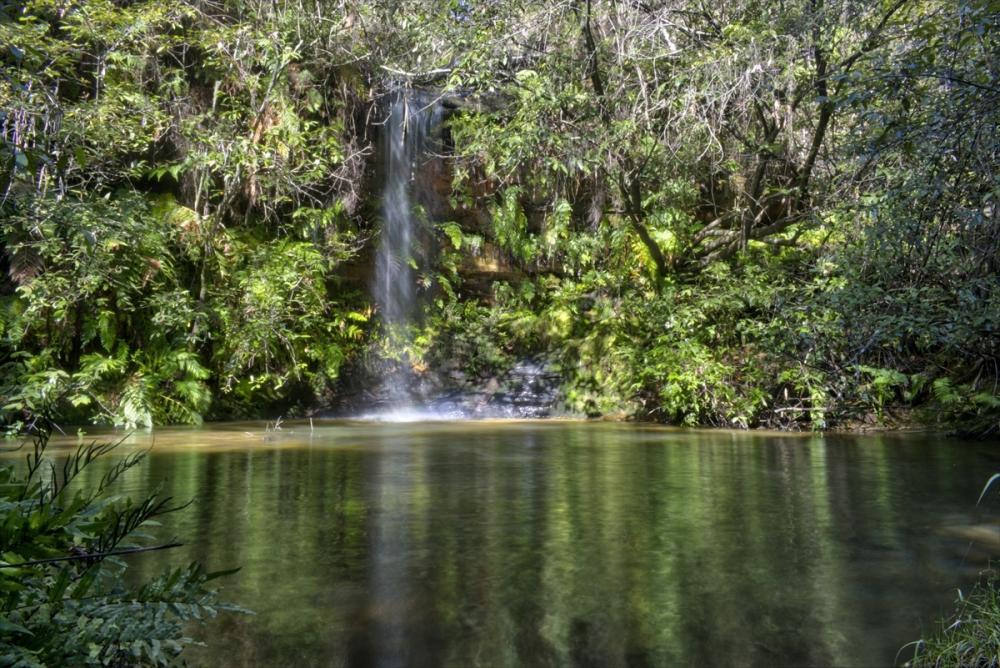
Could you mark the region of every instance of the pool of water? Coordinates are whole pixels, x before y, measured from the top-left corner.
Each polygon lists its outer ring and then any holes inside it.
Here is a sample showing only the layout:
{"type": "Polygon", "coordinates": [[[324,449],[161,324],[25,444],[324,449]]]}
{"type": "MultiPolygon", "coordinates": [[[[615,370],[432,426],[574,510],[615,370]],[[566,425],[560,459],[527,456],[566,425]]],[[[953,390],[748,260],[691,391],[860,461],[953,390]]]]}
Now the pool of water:
{"type": "Polygon", "coordinates": [[[120,482],[130,493],[159,488],[194,505],[169,517],[157,533],[186,543],[183,548],[128,558],[138,577],[197,558],[212,570],[243,567],[221,582],[224,598],[257,611],[254,616],[224,615],[198,633],[210,643],[190,656],[210,666],[656,666],[891,665],[902,645],[933,629],[936,618],[949,611],[958,587],[968,587],[991,555],[991,546],[969,541],[971,527],[994,527],[1000,502],[974,506],[983,484],[1000,466],[998,443],[972,443],[927,436],[818,436],[673,430],[639,425],[543,421],[535,422],[374,423],[349,422],[293,423],[271,431],[262,423],[225,424],[131,435],[120,451],[153,445],[149,459],[120,482]]]}

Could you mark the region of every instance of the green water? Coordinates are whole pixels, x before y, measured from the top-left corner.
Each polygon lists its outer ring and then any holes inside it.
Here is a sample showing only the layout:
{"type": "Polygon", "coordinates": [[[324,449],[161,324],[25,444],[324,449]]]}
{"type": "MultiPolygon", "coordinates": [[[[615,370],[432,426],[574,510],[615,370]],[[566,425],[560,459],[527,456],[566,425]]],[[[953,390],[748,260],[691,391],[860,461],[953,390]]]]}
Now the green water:
{"type": "MultiPolygon", "coordinates": [[[[965,443],[929,437],[788,436],[719,432],[686,432],[618,424],[538,423],[460,423],[287,425],[277,433],[264,433],[264,424],[234,424],[156,432],[151,458],[122,483],[135,492],[160,485],[169,495],[197,502],[169,519],[160,533],[186,542],[182,549],[129,558],[137,575],[198,558],[211,569],[243,568],[223,583],[224,597],[258,613],[217,619],[202,633],[210,645],[191,656],[212,666],[658,666],[891,665],[900,646],[926,632],[985,564],[989,549],[961,538],[961,527],[996,520],[991,509],[974,507],[983,482],[1000,467],[997,444],[965,443]]],[[[140,433],[123,445],[125,450],[151,442],[140,433]]]]}

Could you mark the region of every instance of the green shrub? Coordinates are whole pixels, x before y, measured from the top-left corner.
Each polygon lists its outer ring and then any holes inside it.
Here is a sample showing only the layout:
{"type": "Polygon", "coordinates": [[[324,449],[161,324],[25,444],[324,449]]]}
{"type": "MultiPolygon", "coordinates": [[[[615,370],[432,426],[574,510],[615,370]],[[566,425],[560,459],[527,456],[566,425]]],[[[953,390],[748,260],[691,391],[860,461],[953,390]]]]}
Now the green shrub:
{"type": "Polygon", "coordinates": [[[94,443],[80,447],[58,464],[47,450],[49,430],[35,428],[24,473],[8,462],[0,468],[0,664],[12,666],[163,666],[175,664],[184,647],[195,642],[185,634],[189,622],[203,621],[222,610],[239,610],[233,606],[218,603],[215,592],[207,588],[207,582],[224,573],[207,573],[196,563],[166,573],[137,587],[125,584],[123,556],[177,545],[150,545],[140,537],[140,530],[158,517],[179,509],[170,498],[152,494],[137,501],[112,494],[116,479],[143,460],[145,451],[129,455],[109,466],[94,489],[82,489],[78,482],[81,472],[114,450],[118,443],[94,443]]]}

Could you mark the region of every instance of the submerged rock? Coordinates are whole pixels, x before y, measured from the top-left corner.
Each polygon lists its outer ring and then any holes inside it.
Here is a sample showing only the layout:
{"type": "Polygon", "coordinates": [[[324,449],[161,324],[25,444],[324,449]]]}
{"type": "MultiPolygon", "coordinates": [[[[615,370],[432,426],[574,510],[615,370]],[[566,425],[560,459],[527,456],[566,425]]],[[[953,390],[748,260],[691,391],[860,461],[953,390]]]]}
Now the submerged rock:
{"type": "Polygon", "coordinates": [[[987,524],[963,525],[946,527],[941,531],[944,535],[972,543],[994,556],[1000,555],[1000,525],[989,523],[987,524]]]}

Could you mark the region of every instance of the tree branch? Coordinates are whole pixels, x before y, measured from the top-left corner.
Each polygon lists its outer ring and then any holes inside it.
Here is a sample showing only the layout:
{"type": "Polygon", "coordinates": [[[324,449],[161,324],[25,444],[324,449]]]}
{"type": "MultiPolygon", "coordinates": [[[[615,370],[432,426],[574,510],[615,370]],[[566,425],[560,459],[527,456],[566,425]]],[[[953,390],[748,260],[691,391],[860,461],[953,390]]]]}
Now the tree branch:
{"type": "Polygon", "coordinates": [[[87,553],[51,558],[29,561],[13,564],[0,564],[0,569],[20,568],[67,561],[92,560],[97,560],[112,556],[118,556],[163,550],[182,546],[184,544],[176,542],[155,546],[131,548],[95,553],[87,553]]]}

